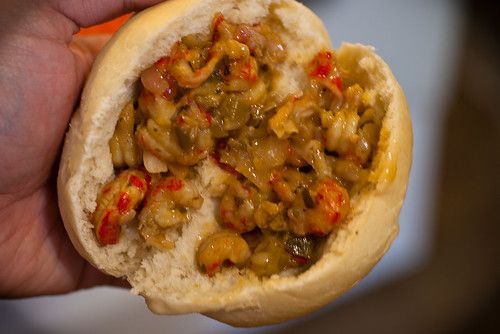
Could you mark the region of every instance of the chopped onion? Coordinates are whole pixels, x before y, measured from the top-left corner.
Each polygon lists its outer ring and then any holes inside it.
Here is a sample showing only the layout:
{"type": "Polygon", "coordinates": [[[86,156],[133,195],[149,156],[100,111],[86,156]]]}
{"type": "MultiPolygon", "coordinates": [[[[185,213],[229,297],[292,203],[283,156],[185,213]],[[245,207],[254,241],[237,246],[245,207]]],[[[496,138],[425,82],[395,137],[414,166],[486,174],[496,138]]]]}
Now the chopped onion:
{"type": "Polygon", "coordinates": [[[144,166],[149,173],[156,173],[167,172],[168,170],[168,165],[162,160],[161,160],[151,153],[147,151],[143,151],[143,160],[144,166]]]}
{"type": "Polygon", "coordinates": [[[141,73],[141,81],[145,88],[152,93],[158,95],[162,95],[169,87],[169,83],[163,79],[162,74],[157,70],[155,66],[152,66],[141,73]]]}

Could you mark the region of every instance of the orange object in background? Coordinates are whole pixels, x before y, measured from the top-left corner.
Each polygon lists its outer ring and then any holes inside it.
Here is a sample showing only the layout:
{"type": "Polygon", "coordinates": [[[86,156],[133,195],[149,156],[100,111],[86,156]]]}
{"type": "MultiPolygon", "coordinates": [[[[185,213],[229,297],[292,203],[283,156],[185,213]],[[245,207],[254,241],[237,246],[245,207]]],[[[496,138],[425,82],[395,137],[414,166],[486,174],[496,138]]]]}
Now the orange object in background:
{"type": "Polygon", "coordinates": [[[112,34],[118,30],[123,24],[126,21],[133,15],[133,13],[129,13],[107,22],[87,28],[82,28],[77,35],[83,36],[84,35],[95,35],[108,34],[112,34]]]}

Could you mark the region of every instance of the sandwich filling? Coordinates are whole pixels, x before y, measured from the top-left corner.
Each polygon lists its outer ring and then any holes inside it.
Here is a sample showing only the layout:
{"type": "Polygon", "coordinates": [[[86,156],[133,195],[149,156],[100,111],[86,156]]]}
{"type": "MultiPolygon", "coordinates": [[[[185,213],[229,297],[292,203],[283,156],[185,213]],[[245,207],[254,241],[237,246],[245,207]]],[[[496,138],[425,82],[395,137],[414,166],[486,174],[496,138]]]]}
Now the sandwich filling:
{"type": "Polygon", "coordinates": [[[191,214],[202,206],[206,194],[217,201],[216,218],[220,226],[219,231],[201,240],[196,253],[196,261],[201,271],[211,276],[229,266],[248,269],[260,276],[269,276],[288,270],[305,270],[319,258],[323,244],[329,234],[343,224],[350,211],[350,197],[366,184],[379,136],[384,111],[372,105],[362,86],[350,77],[348,69],[337,67],[333,50],[321,50],[303,69],[302,94],[283,98],[276,90],[276,83],[284,74],[277,69],[287,58],[287,45],[280,39],[281,23],[272,13],[254,25],[227,22],[222,14],[215,14],[209,32],[186,35],[175,44],[169,54],[159,59],[141,74],[138,94],[123,108],[109,145],[116,174],[115,178],[102,187],[97,197],[97,207],[91,218],[97,240],[103,246],[119,243],[122,228],[136,228],[146,244],[165,252],[175,247],[175,240],[169,237],[169,232],[190,223],[191,214]],[[223,176],[208,189],[201,189],[196,181],[200,178],[198,166],[209,162],[218,168],[223,176]]]}

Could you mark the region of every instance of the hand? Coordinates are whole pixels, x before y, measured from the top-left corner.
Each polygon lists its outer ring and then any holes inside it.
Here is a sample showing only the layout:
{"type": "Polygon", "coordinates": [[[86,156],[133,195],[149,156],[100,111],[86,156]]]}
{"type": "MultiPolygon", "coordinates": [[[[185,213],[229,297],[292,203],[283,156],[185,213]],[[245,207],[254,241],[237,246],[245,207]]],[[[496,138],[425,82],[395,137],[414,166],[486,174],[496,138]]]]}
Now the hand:
{"type": "Polygon", "coordinates": [[[19,297],[62,293],[101,284],[125,284],[119,280],[106,276],[95,269],[75,251],[65,231],[59,214],[55,181],[58,167],[58,157],[70,117],[78,102],[83,82],[93,60],[92,50],[71,43],[73,35],[82,27],[93,25],[131,11],[135,11],[159,2],[161,0],[2,0],[0,4],[0,141],[0,297],[19,297]]]}

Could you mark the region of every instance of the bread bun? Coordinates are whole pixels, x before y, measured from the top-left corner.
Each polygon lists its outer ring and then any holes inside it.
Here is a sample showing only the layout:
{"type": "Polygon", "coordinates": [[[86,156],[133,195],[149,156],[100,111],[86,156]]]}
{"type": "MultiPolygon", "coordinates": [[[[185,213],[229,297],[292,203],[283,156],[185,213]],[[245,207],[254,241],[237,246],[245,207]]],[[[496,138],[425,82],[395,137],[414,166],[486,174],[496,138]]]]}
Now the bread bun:
{"type": "MultiPolygon", "coordinates": [[[[186,34],[206,31],[214,14],[220,11],[230,22],[253,23],[266,16],[271,5],[288,33],[281,36],[288,47],[289,58],[280,69],[286,74],[279,86],[283,94],[300,93],[298,71],[320,50],[331,47],[327,32],[317,16],[304,6],[292,0],[170,0],[133,16],[111,40],[97,58],[83,92],[79,110],[74,114],[64,145],[58,180],[59,205],[65,226],[74,245],[81,255],[101,271],[117,277],[126,277],[133,287],[131,292],[144,296],[151,311],[160,314],[174,314],[198,312],[234,326],[254,326],[280,322],[318,309],[349,289],[368,273],[388,249],[398,232],[398,218],[405,194],[411,165],[412,131],[404,94],[386,63],[368,46],[344,43],[336,52],[338,65],[349,70],[377,105],[385,110],[378,147],[372,163],[368,185],[351,198],[351,211],[345,224],[329,236],[322,257],[305,272],[293,276],[277,275],[260,279],[255,276],[241,275],[236,268],[225,270],[211,278],[200,272],[195,262],[195,251],[201,239],[219,228],[214,216],[214,201],[206,197],[202,207],[183,228],[172,251],[164,252],[145,247],[135,229],[126,229],[118,244],[102,247],[97,243],[89,217],[96,208],[96,197],[100,187],[114,176],[111,155],[107,144],[112,135],[121,110],[134,94],[140,73],[169,51],[173,44],[186,34]]],[[[199,187],[210,187],[211,180],[218,177],[216,168],[207,162],[201,165],[199,187]]]]}

